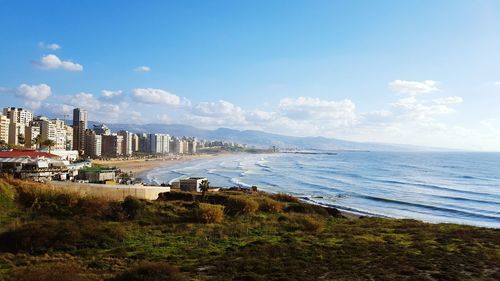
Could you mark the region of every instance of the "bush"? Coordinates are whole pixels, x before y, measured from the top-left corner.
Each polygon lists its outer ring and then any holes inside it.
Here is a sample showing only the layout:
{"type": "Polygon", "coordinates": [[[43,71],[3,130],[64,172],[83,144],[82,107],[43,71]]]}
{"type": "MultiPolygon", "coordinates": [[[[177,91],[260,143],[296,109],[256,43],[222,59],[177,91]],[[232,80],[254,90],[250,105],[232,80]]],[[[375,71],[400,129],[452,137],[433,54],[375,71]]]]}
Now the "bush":
{"type": "Polygon", "coordinates": [[[224,217],[224,206],[220,205],[215,205],[203,203],[199,203],[195,211],[196,213],[196,219],[201,222],[206,223],[218,223],[222,221],[224,217]]]}
{"type": "Polygon", "coordinates": [[[162,262],[143,262],[137,266],[127,271],[120,274],[110,281],[187,281],[188,279],[185,275],[180,272],[178,268],[162,262]]]}
{"type": "Polygon", "coordinates": [[[77,206],[77,211],[74,212],[79,216],[91,218],[96,219],[104,219],[121,220],[125,220],[126,215],[122,208],[119,204],[115,203],[103,198],[95,197],[87,197],[79,199],[77,206]]]}
{"type": "Polygon", "coordinates": [[[285,209],[286,212],[290,212],[308,214],[314,214],[324,216],[342,217],[340,211],[334,208],[329,208],[317,205],[304,203],[290,203],[285,209]]]}
{"type": "Polygon", "coordinates": [[[121,205],[129,218],[134,219],[137,215],[138,213],[144,209],[145,204],[141,201],[138,199],[131,196],[127,196],[124,200],[121,205]]]}
{"type": "Polygon", "coordinates": [[[272,194],[270,197],[277,201],[294,203],[298,203],[299,201],[299,199],[295,197],[285,193],[279,193],[275,194],[272,194]]]}
{"type": "Polygon", "coordinates": [[[14,271],[11,275],[7,280],[12,281],[83,281],[98,280],[96,279],[84,274],[84,272],[79,265],[72,263],[66,263],[62,264],[58,264],[49,266],[34,267],[30,267],[14,271]]]}
{"type": "Polygon", "coordinates": [[[309,232],[313,232],[317,233],[322,232],[325,228],[325,223],[323,218],[316,216],[301,214],[295,214],[293,215],[288,217],[288,218],[291,223],[291,228],[305,231],[309,232]]]}
{"type": "Polygon", "coordinates": [[[226,208],[227,208],[228,213],[233,215],[240,214],[251,214],[255,213],[258,209],[259,208],[259,204],[257,202],[250,198],[243,196],[229,196],[226,208]]]}
{"type": "Polygon", "coordinates": [[[279,202],[272,199],[267,198],[263,198],[259,200],[259,211],[266,212],[274,213],[278,213],[282,212],[285,206],[286,205],[281,202],[279,202]]]}

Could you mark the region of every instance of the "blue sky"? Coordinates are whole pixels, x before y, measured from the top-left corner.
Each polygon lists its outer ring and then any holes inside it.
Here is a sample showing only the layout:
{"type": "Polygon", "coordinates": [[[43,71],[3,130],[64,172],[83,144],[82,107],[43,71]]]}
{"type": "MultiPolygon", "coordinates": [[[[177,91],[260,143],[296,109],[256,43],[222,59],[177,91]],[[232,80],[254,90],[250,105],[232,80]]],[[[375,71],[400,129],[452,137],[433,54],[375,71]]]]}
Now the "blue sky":
{"type": "Polygon", "coordinates": [[[22,106],[52,117],[62,117],[74,106],[88,108],[91,119],[104,122],[143,123],[181,123],[206,128],[228,127],[239,129],[257,129],[290,135],[324,136],[355,140],[500,151],[500,29],[500,1],[332,1],[20,1],[0,1],[0,106],[22,106]]]}

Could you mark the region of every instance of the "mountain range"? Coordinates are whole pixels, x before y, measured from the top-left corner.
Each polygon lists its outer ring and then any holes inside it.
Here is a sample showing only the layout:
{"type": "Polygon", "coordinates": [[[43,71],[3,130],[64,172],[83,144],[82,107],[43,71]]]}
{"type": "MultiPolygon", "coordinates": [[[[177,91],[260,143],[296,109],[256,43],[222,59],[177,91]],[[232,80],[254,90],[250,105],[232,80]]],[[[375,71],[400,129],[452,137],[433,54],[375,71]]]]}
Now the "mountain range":
{"type": "MultiPolygon", "coordinates": [[[[186,136],[195,137],[200,139],[230,141],[260,148],[269,148],[273,146],[286,149],[321,150],[351,150],[374,151],[437,151],[446,149],[433,148],[399,144],[390,144],[350,141],[332,138],[320,137],[301,137],[281,135],[254,130],[238,130],[226,128],[221,128],[213,130],[203,129],[188,125],[176,124],[118,124],[105,124],[114,132],[121,130],[125,130],[137,133],[166,133],[172,136],[186,136]]],[[[101,124],[96,122],[89,122],[90,129],[94,125],[101,124]]]]}

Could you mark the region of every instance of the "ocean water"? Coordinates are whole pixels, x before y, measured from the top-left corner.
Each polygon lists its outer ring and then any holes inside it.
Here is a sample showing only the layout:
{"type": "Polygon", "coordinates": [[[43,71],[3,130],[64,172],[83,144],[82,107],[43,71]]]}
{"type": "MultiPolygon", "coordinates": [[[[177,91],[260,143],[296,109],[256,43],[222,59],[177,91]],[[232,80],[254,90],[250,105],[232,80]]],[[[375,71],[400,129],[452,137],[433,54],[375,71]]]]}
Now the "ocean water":
{"type": "Polygon", "coordinates": [[[150,172],[146,176],[150,181],[161,182],[170,182],[184,176],[207,176],[212,186],[248,186],[257,185],[259,189],[271,192],[284,192],[301,197],[312,202],[359,214],[366,215],[399,218],[410,218],[435,223],[446,222],[500,228],[500,153],[437,153],[417,152],[413,153],[371,152],[341,152],[335,155],[327,154],[239,154],[192,161],[169,167],[160,167],[150,172]]]}

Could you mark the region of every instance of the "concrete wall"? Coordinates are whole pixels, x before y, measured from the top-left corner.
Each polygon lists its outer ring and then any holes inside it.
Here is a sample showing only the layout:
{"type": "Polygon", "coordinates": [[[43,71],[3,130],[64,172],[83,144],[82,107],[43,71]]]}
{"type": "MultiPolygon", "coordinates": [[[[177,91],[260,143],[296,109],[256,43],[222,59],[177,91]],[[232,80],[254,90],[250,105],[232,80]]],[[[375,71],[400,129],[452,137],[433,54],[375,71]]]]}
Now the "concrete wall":
{"type": "Polygon", "coordinates": [[[114,200],[122,200],[128,196],[133,196],[141,199],[154,200],[158,199],[158,194],[164,192],[170,192],[170,187],[142,186],[144,185],[116,185],[94,184],[67,182],[51,182],[51,185],[55,188],[67,190],[73,192],[77,192],[83,195],[102,197],[114,200]]]}

